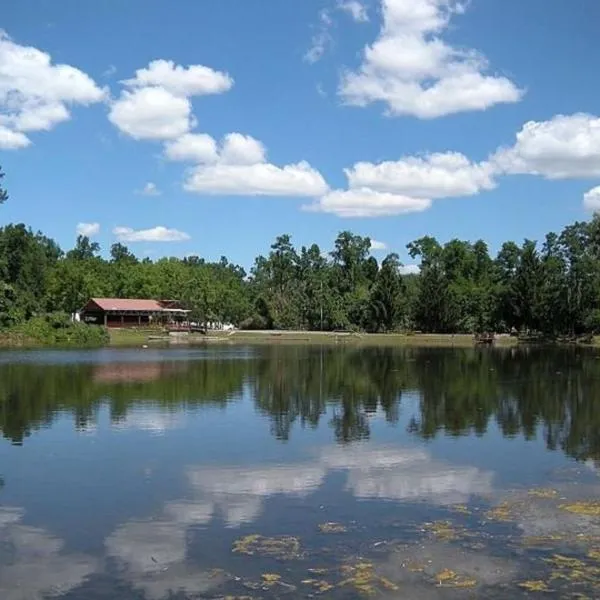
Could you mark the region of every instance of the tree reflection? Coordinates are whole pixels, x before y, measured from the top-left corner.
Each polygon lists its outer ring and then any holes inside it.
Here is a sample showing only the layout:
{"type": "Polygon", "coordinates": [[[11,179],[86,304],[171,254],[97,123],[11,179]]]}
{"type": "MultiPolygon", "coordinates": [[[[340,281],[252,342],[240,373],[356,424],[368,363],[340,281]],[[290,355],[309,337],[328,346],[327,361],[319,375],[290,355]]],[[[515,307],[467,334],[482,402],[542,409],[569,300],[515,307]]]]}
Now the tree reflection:
{"type": "Polygon", "coordinates": [[[0,367],[0,429],[5,438],[18,445],[35,430],[51,424],[57,413],[67,411],[73,415],[76,427],[84,429],[94,423],[100,406],[108,404],[113,421],[124,419],[133,410],[149,403],[175,411],[222,405],[249,392],[258,411],[270,419],[273,436],[287,441],[296,427],[330,426],[337,441],[345,443],[369,437],[372,417],[376,414],[397,425],[405,397],[420,399],[408,418],[408,431],[427,440],[441,434],[450,436],[483,435],[493,423],[504,436],[542,437],[550,450],[560,450],[579,460],[600,460],[600,362],[595,352],[584,349],[534,348],[492,349],[442,349],[374,348],[350,346],[275,346],[258,348],[252,361],[218,357],[200,361],[168,361],[111,365],[76,364],[55,366],[28,364],[5,364],[0,367]]]}

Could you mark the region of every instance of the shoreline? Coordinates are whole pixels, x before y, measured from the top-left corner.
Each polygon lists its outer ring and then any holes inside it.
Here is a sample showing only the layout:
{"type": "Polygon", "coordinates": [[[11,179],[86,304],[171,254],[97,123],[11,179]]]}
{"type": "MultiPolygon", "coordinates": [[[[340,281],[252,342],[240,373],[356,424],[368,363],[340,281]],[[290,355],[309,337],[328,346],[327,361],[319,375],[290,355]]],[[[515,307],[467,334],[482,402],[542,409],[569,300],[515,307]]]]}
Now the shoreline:
{"type": "Polygon", "coordinates": [[[560,347],[600,347],[600,337],[595,337],[591,343],[556,341],[539,342],[524,340],[505,334],[497,336],[491,346],[476,344],[473,334],[370,333],[304,331],[252,330],[212,331],[206,334],[181,334],[169,335],[159,330],[149,329],[109,329],[109,340],[106,344],[90,345],[41,343],[18,336],[0,336],[0,350],[56,348],[85,349],[98,347],[107,348],[174,347],[192,345],[252,345],[303,344],[364,346],[403,347],[473,348],[480,347],[507,348],[541,345],[560,347]]]}

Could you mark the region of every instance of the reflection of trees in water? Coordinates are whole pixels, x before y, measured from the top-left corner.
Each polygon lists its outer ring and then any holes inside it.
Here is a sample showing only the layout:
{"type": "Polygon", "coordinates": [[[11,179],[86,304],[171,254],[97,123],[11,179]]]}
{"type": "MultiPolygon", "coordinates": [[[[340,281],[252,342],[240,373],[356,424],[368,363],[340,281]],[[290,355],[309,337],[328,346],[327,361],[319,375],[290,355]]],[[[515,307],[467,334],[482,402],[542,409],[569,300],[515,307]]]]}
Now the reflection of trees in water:
{"type": "Polygon", "coordinates": [[[317,427],[327,411],[327,422],[340,443],[368,437],[370,418],[378,411],[391,423],[396,423],[406,394],[419,397],[418,409],[410,418],[409,431],[425,439],[434,437],[441,431],[450,436],[483,435],[493,421],[505,436],[523,435],[526,439],[542,434],[549,449],[561,449],[577,459],[600,459],[600,413],[597,409],[600,386],[600,364],[594,352],[583,349],[420,349],[348,347],[275,346],[262,348],[254,360],[219,359],[198,361],[107,366],[88,365],[43,366],[28,364],[8,364],[0,366],[0,427],[5,437],[18,444],[35,429],[50,424],[58,410],[70,411],[81,428],[92,422],[103,399],[108,399],[112,419],[123,419],[133,407],[144,408],[145,399],[160,407],[183,408],[220,404],[241,396],[245,386],[251,392],[257,408],[272,421],[272,434],[285,441],[295,426],[317,427]]]}
{"type": "Polygon", "coordinates": [[[195,408],[204,405],[222,405],[241,394],[246,368],[242,361],[216,359],[210,361],[146,363],[143,369],[139,363],[123,364],[113,366],[86,364],[55,365],[9,364],[0,366],[0,429],[5,437],[18,445],[34,431],[50,424],[59,412],[71,412],[78,429],[84,429],[95,423],[98,410],[102,404],[108,404],[112,421],[121,421],[134,406],[143,407],[147,401],[160,408],[195,408]]]}

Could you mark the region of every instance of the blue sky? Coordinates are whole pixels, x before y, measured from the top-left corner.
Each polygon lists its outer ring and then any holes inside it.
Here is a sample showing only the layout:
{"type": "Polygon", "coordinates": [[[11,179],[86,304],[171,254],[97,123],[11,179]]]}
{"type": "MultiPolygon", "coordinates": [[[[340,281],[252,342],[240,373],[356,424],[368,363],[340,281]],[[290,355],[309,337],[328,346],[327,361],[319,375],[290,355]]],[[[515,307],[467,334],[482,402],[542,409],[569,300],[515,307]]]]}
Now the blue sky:
{"type": "Polygon", "coordinates": [[[24,222],[52,236],[66,249],[73,244],[78,224],[105,248],[120,239],[140,256],[199,254],[213,260],[223,255],[246,266],[280,234],[289,232],[297,245],[315,242],[329,250],[338,231],[345,229],[369,236],[406,260],[405,243],[424,235],[487,241],[494,253],[505,239],[539,238],[600,208],[600,43],[597,36],[600,8],[598,0],[470,0],[329,0],[325,1],[233,0],[204,1],[112,0],[92,4],[74,0],[19,0],[2,7],[0,50],[0,160],[11,199],[0,210],[0,223],[24,222]]]}

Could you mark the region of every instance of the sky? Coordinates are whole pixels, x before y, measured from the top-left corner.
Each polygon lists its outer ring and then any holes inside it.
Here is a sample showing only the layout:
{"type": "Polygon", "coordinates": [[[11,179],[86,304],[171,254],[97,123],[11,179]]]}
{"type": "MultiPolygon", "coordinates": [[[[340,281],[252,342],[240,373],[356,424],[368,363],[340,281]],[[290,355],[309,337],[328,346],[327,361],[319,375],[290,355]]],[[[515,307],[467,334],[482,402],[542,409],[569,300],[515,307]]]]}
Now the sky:
{"type": "Polygon", "coordinates": [[[142,257],[197,255],[216,261],[222,255],[247,267],[281,234],[288,233],[297,246],[315,243],[329,251],[338,232],[346,230],[371,238],[375,256],[397,251],[407,264],[406,243],[428,234],[443,242],[454,238],[486,241],[494,254],[505,240],[538,239],[600,209],[600,41],[599,0],[181,0],[173,4],[157,0],[105,0],[97,4],[72,0],[6,0],[0,19],[0,159],[10,200],[0,208],[0,225],[22,221],[70,248],[79,232],[98,241],[105,252],[118,240],[142,257]]]}

